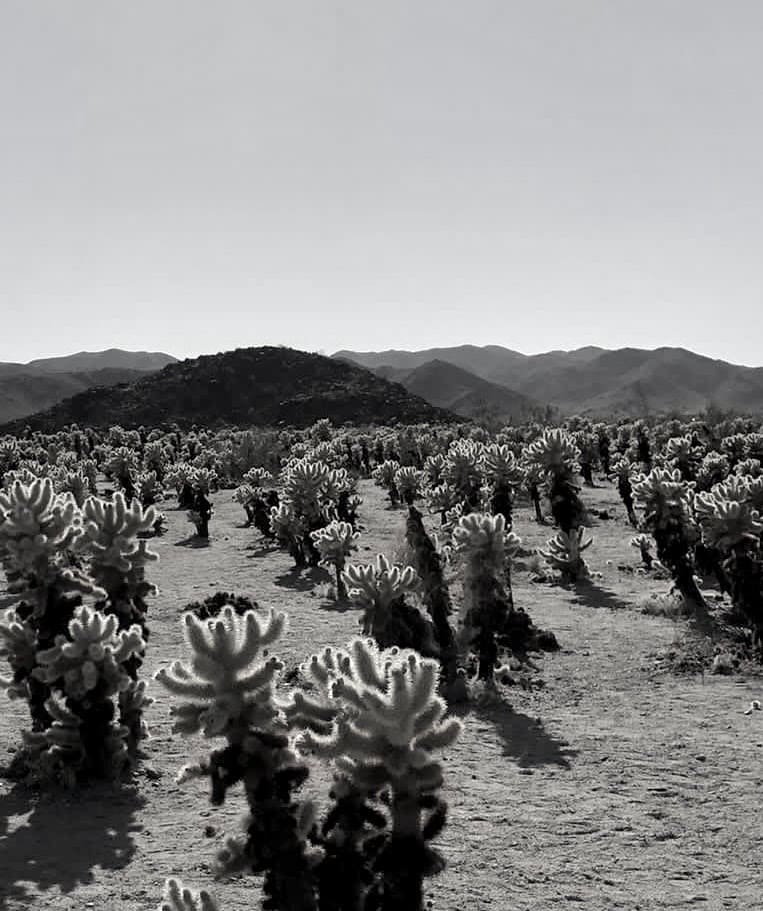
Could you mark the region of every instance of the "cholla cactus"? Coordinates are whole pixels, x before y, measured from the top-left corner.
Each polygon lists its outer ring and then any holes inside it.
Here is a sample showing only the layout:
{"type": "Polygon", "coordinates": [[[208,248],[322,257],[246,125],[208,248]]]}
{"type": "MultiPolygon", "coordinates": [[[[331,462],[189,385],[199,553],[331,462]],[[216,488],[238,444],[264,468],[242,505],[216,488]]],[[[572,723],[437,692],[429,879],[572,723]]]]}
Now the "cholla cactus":
{"type": "Polygon", "coordinates": [[[617,478],[617,485],[619,494],[626,509],[629,521],[634,528],[638,527],[638,521],[634,509],[633,487],[632,486],[631,476],[636,473],[634,465],[625,458],[618,458],[611,467],[617,478]]]}
{"type": "Polygon", "coordinates": [[[196,891],[184,886],[180,880],[170,878],[166,881],[162,901],[155,911],[220,911],[219,907],[209,893],[204,890],[196,891]]]}
{"type": "Polygon", "coordinates": [[[504,571],[507,559],[516,554],[521,545],[521,540],[515,533],[506,531],[506,522],[503,516],[471,513],[460,518],[453,532],[453,550],[467,565],[467,573],[479,574],[485,571],[499,577],[504,571]]]}
{"type": "Polygon", "coordinates": [[[0,487],[3,483],[5,474],[17,468],[20,461],[20,453],[17,440],[13,437],[4,437],[0,439],[0,487]]]}
{"type": "Polygon", "coordinates": [[[27,698],[29,694],[27,684],[37,663],[36,659],[38,644],[36,631],[30,623],[19,619],[15,610],[9,609],[4,612],[0,621],[0,656],[8,661],[13,675],[9,678],[0,677],[0,686],[10,698],[27,698]]]}
{"type": "Polygon", "coordinates": [[[695,445],[691,436],[687,434],[679,437],[673,437],[668,440],[665,447],[665,459],[669,468],[678,470],[683,481],[693,481],[697,479],[697,467],[703,457],[701,449],[695,445]]]}
{"type": "Polygon", "coordinates": [[[447,513],[455,507],[460,506],[458,494],[454,488],[447,484],[442,484],[427,491],[427,498],[429,507],[432,511],[440,514],[441,520],[441,525],[445,525],[447,521],[447,513]]]}
{"type": "Polygon", "coordinates": [[[138,473],[135,484],[137,496],[142,506],[147,507],[154,505],[163,497],[163,489],[158,476],[155,470],[149,470],[138,473]]]}
{"type": "Polygon", "coordinates": [[[303,459],[295,462],[286,470],[284,477],[284,500],[289,503],[296,515],[303,517],[310,524],[323,519],[323,494],[330,475],[330,468],[322,462],[309,462],[303,459]]]}
{"type": "Polygon", "coordinates": [[[493,684],[501,647],[523,651],[528,645],[533,631],[532,624],[527,614],[514,608],[511,586],[510,559],[519,549],[522,541],[512,532],[507,532],[503,515],[470,514],[461,518],[453,532],[453,550],[461,565],[464,596],[457,640],[464,651],[472,649],[477,653],[478,665],[477,671],[478,679],[493,684]]]}
{"type": "Polygon", "coordinates": [[[110,697],[128,688],[131,680],[124,672],[124,664],[132,656],[143,652],[145,645],[140,627],[134,625],[127,630],[118,631],[117,616],[108,616],[88,606],[79,606],[68,626],[68,636],[58,635],[52,648],[37,652],[38,667],[32,672],[34,677],[49,685],[57,684],[67,697],[82,703],[98,687],[98,698],[110,697]]]}
{"type": "Polygon", "coordinates": [[[630,545],[639,549],[642,561],[647,569],[651,568],[654,561],[650,550],[652,541],[647,535],[640,534],[631,538],[630,545]]]}
{"type": "Polygon", "coordinates": [[[187,734],[201,730],[207,737],[225,736],[228,746],[213,752],[206,761],[186,768],[182,777],[203,776],[211,780],[213,804],[222,804],[230,787],[241,781],[245,788],[250,811],[245,842],[230,841],[219,857],[224,866],[249,866],[253,872],[265,872],[264,889],[270,907],[309,911],[317,911],[312,853],[307,840],[311,805],[298,805],[291,796],[310,774],[290,742],[285,718],[275,693],[276,679],[283,665],[276,657],[265,658],[267,648],[279,639],[286,625],[286,614],[269,611],[265,616],[250,610],[238,616],[232,608],[224,608],[215,620],[203,622],[188,612],[183,619],[186,637],[193,651],[190,666],[178,662],[158,672],[157,679],[168,689],[185,700],[173,708],[174,730],[187,734]]]}
{"type": "Polygon", "coordinates": [[[481,461],[483,449],[482,445],[472,440],[458,440],[449,446],[446,456],[446,464],[443,476],[445,481],[457,491],[459,499],[463,504],[465,510],[476,509],[479,505],[481,497],[482,476],[481,461]]]}
{"type": "Polygon", "coordinates": [[[255,489],[263,487],[268,483],[272,483],[273,479],[272,474],[266,469],[262,467],[252,467],[242,476],[242,482],[252,488],[255,489]]]}
{"type": "Polygon", "coordinates": [[[189,479],[193,487],[206,494],[217,488],[219,479],[216,470],[206,467],[194,467],[191,473],[189,479]]]}
{"type": "Polygon", "coordinates": [[[404,503],[409,506],[422,495],[422,486],[424,477],[423,473],[417,469],[410,466],[405,466],[400,468],[395,472],[394,479],[394,485],[404,503]]]}
{"type": "Polygon", "coordinates": [[[57,635],[66,632],[68,624],[86,594],[103,595],[90,578],[71,567],[74,548],[83,534],[81,516],[72,498],[55,493],[50,479],[37,479],[29,486],[16,480],[8,491],[0,492],[0,554],[11,591],[20,599],[6,616],[0,631],[0,650],[8,660],[13,672],[11,683],[14,693],[27,697],[34,730],[43,730],[51,722],[45,706],[51,694],[50,689],[31,674],[37,663],[36,651],[51,647],[57,635]],[[32,642],[35,654],[29,655],[32,642]]]}
{"type": "Polygon", "coordinates": [[[82,536],[78,543],[78,549],[89,553],[92,576],[108,595],[109,609],[120,617],[122,629],[136,622],[144,626],[145,596],[154,589],[145,583],[144,566],[159,559],[157,554],[148,549],[147,541],[138,539],[139,534],[152,530],[157,519],[157,511],[151,506],[145,508],[135,499],[129,507],[122,493],[117,493],[111,503],[92,497],[86,501],[83,511],[84,523],[82,536]]]}
{"type": "MultiPolygon", "coordinates": [[[[317,724],[305,731],[304,741],[316,751],[331,758],[346,786],[363,797],[386,791],[391,815],[391,829],[370,861],[377,878],[370,890],[376,906],[387,911],[398,908],[418,911],[423,905],[423,879],[444,868],[443,858],[428,844],[445,826],[447,805],[438,793],[443,781],[443,769],[434,754],[453,744],[461,731],[461,724],[456,718],[445,719],[446,703],[437,695],[438,664],[413,652],[394,648],[382,650],[371,640],[356,639],[350,644],[349,655],[328,652],[313,658],[307,672],[323,688],[324,700],[317,705],[317,724]]],[[[310,706],[303,701],[301,712],[310,716],[310,706]]]]}
{"type": "MultiPolygon", "coordinates": [[[[90,497],[85,503],[83,511],[84,522],[83,535],[78,543],[78,549],[90,556],[90,571],[93,578],[107,596],[97,604],[107,614],[114,615],[120,630],[132,628],[134,624],[141,630],[143,646],[126,657],[123,669],[135,685],[145,652],[145,642],[148,638],[146,615],[148,608],[147,598],[157,590],[146,579],[146,567],[159,559],[158,554],[149,549],[147,541],[137,538],[139,534],[153,529],[158,517],[154,507],[143,508],[136,498],[129,507],[121,493],[117,493],[111,503],[90,497]]],[[[141,710],[143,703],[124,693],[120,698],[121,721],[129,730],[129,746],[132,751],[146,732],[141,710]]]]}
{"type": "Polygon", "coordinates": [[[78,508],[81,509],[85,501],[91,492],[91,487],[90,480],[84,472],[77,470],[73,471],[64,468],[59,470],[54,479],[55,489],[57,493],[65,494],[67,493],[71,494],[78,508]]]}
{"type": "Polygon", "coordinates": [[[763,648],[763,561],[762,557],[763,523],[758,512],[745,500],[724,498],[722,490],[733,485],[727,483],[716,487],[712,493],[698,494],[695,500],[695,508],[702,530],[703,538],[708,546],[717,548],[721,555],[723,569],[728,575],[732,599],[735,606],[747,620],[753,632],[753,643],[763,648]]]}
{"type": "Polygon", "coordinates": [[[406,595],[419,591],[420,579],[412,567],[393,566],[383,555],[378,555],[376,565],[350,565],[341,576],[350,598],[364,608],[361,623],[364,635],[372,635],[381,647],[399,646],[414,648],[425,654],[432,654],[435,650],[431,624],[421,611],[406,600],[406,595]]]}
{"type": "Polygon", "coordinates": [[[719,492],[699,493],[694,499],[694,508],[702,530],[703,537],[709,545],[726,552],[751,546],[757,549],[763,529],[759,513],[743,500],[724,498],[719,492]]]}
{"type": "Polygon", "coordinates": [[[523,457],[531,468],[537,468],[543,475],[571,474],[579,469],[578,463],[580,452],[572,436],[560,428],[547,428],[539,438],[529,444],[524,450],[523,457]]]}
{"type": "Polygon", "coordinates": [[[201,731],[207,737],[222,736],[240,743],[251,726],[269,730],[278,728],[279,709],[275,700],[275,685],[277,676],[283,666],[275,657],[264,659],[264,651],[281,637],[286,625],[286,614],[270,612],[263,616],[252,610],[238,616],[231,606],[223,609],[214,621],[201,621],[192,613],[183,614],[184,632],[192,653],[190,666],[177,662],[157,672],[156,679],[170,691],[186,700],[171,711],[175,721],[174,730],[186,734],[201,731]]]}
{"type": "Polygon", "coordinates": [[[483,473],[486,481],[493,486],[505,484],[512,488],[518,487],[524,481],[524,470],[517,459],[513,450],[506,444],[501,445],[493,444],[487,446],[483,451],[481,461],[483,473]]]}
{"type": "Polygon", "coordinates": [[[174,464],[166,470],[164,477],[164,484],[175,489],[179,496],[184,487],[192,484],[196,469],[191,464],[181,461],[174,464]]]}
{"type": "Polygon", "coordinates": [[[112,477],[121,482],[124,477],[134,474],[137,470],[138,466],[137,454],[125,446],[119,446],[110,454],[103,467],[105,473],[108,477],[112,477]]]}
{"type": "Polygon", "coordinates": [[[414,566],[421,580],[421,599],[431,619],[442,672],[442,685],[448,701],[463,701],[467,696],[464,678],[458,675],[458,657],[454,633],[450,623],[452,604],[448,587],[444,574],[444,555],[426,531],[421,512],[411,506],[406,524],[406,540],[410,549],[414,566]]]}
{"type": "Polygon", "coordinates": [[[270,507],[270,530],[275,537],[282,545],[286,546],[298,566],[305,565],[307,561],[303,549],[304,536],[309,533],[306,521],[296,514],[290,503],[281,502],[278,506],[270,507]]]}
{"type": "Polygon", "coordinates": [[[146,470],[155,472],[159,484],[164,482],[166,470],[171,458],[171,449],[159,440],[149,440],[146,444],[144,449],[143,458],[144,465],[146,470]]]}
{"type": "Polygon", "coordinates": [[[387,459],[380,464],[372,471],[371,475],[376,485],[381,487],[386,490],[392,505],[394,506],[398,505],[400,499],[400,495],[395,484],[395,476],[400,467],[399,461],[387,459]]]}
{"type": "Polygon", "coordinates": [[[344,574],[344,581],[352,598],[368,609],[385,610],[397,599],[409,592],[414,592],[418,589],[419,579],[414,569],[410,566],[402,567],[392,565],[385,556],[380,554],[375,565],[350,565],[344,574]]]}
{"type": "Polygon", "coordinates": [[[552,568],[560,572],[563,578],[574,582],[587,575],[588,570],[585,561],[580,554],[591,545],[593,539],[583,542],[584,528],[579,528],[568,534],[561,531],[547,542],[546,550],[539,551],[552,568]]]}
{"type": "Polygon", "coordinates": [[[355,530],[357,523],[357,510],[362,501],[356,494],[357,482],[345,468],[335,468],[330,471],[324,490],[324,497],[326,501],[326,510],[332,513],[338,520],[348,522],[355,530]]]}
{"type": "Polygon", "coordinates": [[[763,475],[763,466],[760,460],[753,458],[748,458],[737,463],[734,467],[734,473],[737,475],[746,476],[757,479],[763,475]]]}
{"type": "Polygon", "coordinates": [[[728,458],[724,455],[716,452],[710,452],[705,455],[696,470],[696,477],[697,489],[706,491],[716,484],[719,483],[728,476],[730,469],[728,458]]]}
{"type": "Polygon", "coordinates": [[[348,596],[342,577],[347,559],[353,551],[357,549],[357,541],[360,535],[354,531],[350,523],[335,520],[323,528],[311,533],[311,537],[320,555],[322,564],[333,567],[335,575],[337,599],[343,600],[348,596]]]}
{"type": "Polygon", "coordinates": [[[61,555],[73,548],[78,538],[82,535],[81,518],[75,500],[55,493],[52,481],[47,479],[37,479],[29,485],[15,481],[8,491],[0,491],[0,557],[11,578],[23,577],[25,585],[32,589],[41,590],[55,579],[61,571],[61,555]]]}
{"type": "Polygon", "coordinates": [[[694,580],[692,550],[699,536],[691,514],[692,487],[682,480],[678,469],[671,470],[655,468],[648,475],[640,477],[633,485],[634,495],[644,509],[644,526],[656,539],[658,560],[671,572],[676,586],[684,598],[691,603],[700,619],[707,620],[708,614],[707,605],[694,580]]]}
{"type": "Polygon", "coordinates": [[[428,485],[433,488],[437,487],[443,483],[444,474],[447,462],[444,455],[440,453],[427,457],[424,463],[423,469],[428,485]]]}
{"type": "Polygon", "coordinates": [[[526,447],[523,453],[523,459],[530,473],[535,475],[544,486],[550,502],[552,515],[560,529],[568,534],[581,525],[585,515],[585,509],[578,495],[579,488],[574,481],[575,472],[579,470],[579,451],[572,437],[559,427],[545,430],[541,436],[526,447]]]}
{"type": "MultiPolygon", "coordinates": [[[[123,668],[131,657],[144,651],[146,645],[138,626],[118,632],[116,616],[107,616],[88,606],[79,606],[68,626],[67,635],[57,635],[53,647],[37,652],[33,676],[65,700],[65,705],[51,700],[60,710],[46,730],[27,740],[39,751],[58,758],[60,775],[64,766],[79,779],[117,777],[128,759],[128,728],[114,722],[116,703],[120,696],[136,686],[123,668]],[[65,745],[66,756],[60,752],[65,745]]],[[[40,757],[43,764],[52,769],[56,764],[40,757]]]]}

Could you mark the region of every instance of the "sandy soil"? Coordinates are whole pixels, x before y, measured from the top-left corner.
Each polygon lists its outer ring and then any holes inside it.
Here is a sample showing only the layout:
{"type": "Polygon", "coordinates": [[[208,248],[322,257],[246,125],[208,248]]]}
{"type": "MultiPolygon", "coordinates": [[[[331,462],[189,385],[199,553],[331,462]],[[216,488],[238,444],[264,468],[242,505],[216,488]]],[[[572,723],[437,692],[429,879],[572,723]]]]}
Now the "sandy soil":
{"type": "MultiPolygon", "coordinates": [[[[687,632],[686,622],[645,615],[639,610],[650,594],[668,591],[669,583],[622,571],[617,565],[635,565],[638,557],[614,489],[608,485],[583,494],[588,503],[615,513],[614,521],[596,521],[588,562],[597,577],[572,589],[531,581],[528,571],[515,572],[515,599],[542,626],[555,630],[562,651],[540,657],[534,686],[507,690],[505,705],[472,708],[464,715],[465,731],[445,760],[449,823],[440,840],[449,868],[429,885],[439,911],[585,909],[594,911],[701,908],[763,910],[760,846],[763,841],[763,712],[743,714],[751,699],[763,697],[761,677],[675,676],[655,657],[687,632]]],[[[239,793],[223,808],[211,808],[202,782],[175,785],[174,776],[186,760],[208,750],[199,738],[186,739],[170,733],[169,697],[155,685],[146,761],[131,786],[37,795],[0,779],[0,911],[28,908],[139,911],[156,908],[165,877],[178,874],[190,885],[210,887],[226,911],[258,906],[257,879],[213,882],[211,863],[225,832],[237,832],[244,805],[239,793]]],[[[254,530],[242,528],[243,510],[223,491],[216,495],[209,548],[194,547],[185,513],[168,508],[168,533],[155,544],[162,558],[152,577],[161,588],[152,605],[148,673],[185,654],[179,618],[185,604],[221,589],[252,596],[262,605],[289,611],[291,627],[278,651],[290,667],[324,644],[344,644],[358,629],[356,611],[339,611],[326,596],[323,570],[295,573],[288,555],[264,546],[254,530]]],[[[394,553],[403,540],[404,512],[386,507],[379,490],[362,481],[362,558],[394,553]]],[[[13,751],[26,722],[25,705],[0,697],[0,752],[13,751]]],[[[552,532],[533,524],[528,508],[519,508],[514,526],[529,547],[543,542],[552,532]]],[[[320,773],[311,785],[319,795],[328,779],[320,773]]]]}

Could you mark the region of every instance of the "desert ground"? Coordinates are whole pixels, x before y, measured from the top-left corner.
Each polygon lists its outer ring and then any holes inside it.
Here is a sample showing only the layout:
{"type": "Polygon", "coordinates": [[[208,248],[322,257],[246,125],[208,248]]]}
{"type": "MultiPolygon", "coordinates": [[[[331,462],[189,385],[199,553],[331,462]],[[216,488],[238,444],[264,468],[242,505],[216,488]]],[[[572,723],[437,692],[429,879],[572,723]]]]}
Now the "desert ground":
{"type": "MultiPolygon", "coordinates": [[[[763,697],[763,678],[751,672],[722,677],[675,665],[670,652],[684,653],[693,636],[686,621],[642,612],[645,604],[669,591],[670,581],[641,574],[622,506],[612,485],[600,479],[598,488],[582,492],[587,504],[614,517],[592,522],[593,545],[586,553],[593,578],[570,588],[533,579],[528,560],[521,560],[513,575],[515,603],[558,637],[561,651],[536,656],[521,685],[505,688],[500,702],[473,704],[463,711],[464,732],[444,757],[449,823],[439,841],[448,869],[427,884],[436,911],[538,911],[581,908],[591,911],[703,908],[748,911],[763,908],[760,847],[763,836],[763,712],[744,713],[752,700],[763,697]]],[[[187,884],[210,889],[224,911],[258,907],[259,889],[255,876],[214,881],[213,856],[227,833],[237,833],[246,804],[235,790],[223,808],[211,807],[204,782],[174,783],[182,764],[210,749],[201,739],[171,733],[170,697],[154,683],[146,757],[130,783],[76,791],[32,792],[0,776],[0,909],[149,911],[157,906],[166,876],[180,876],[187,884]]],[[[149,570],[160,591],[152,600],[146,674],[187,655],[179,619],[185,605],[220,590],[251,596],[262,606],[288,611],[290,627],[277,651],[290,668],[325,644],[343,644],[358,632],[358,611],[339,608],[329,594],[324,570],[295,571],[290,556],[261,540],[227,490],[215,493],[210,545],[197,547],[185,512],[166,504],[167,533],[152,543],[162,560],[149,570]]],[[[362,480],[360,562],[402,552],[405,510],[391,508],[373,482],[362,480]]],[[[0,696],[0,749],[4,764],[19,746],[27,706],[0,696]]],[[[528,549],[544,543],[552,531],[534,523],[530,506],[519,504],[514,526],[528,549]]],[[[306,789],[320,799],[328,783],[328,774],[318,766],[306,789]]]]}

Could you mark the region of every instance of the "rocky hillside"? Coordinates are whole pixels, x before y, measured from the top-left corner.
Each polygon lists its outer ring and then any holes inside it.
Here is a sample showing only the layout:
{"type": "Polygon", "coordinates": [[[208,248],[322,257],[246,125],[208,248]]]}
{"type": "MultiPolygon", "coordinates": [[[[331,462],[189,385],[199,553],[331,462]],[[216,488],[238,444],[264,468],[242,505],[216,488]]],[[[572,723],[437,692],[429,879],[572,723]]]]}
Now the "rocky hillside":
{"type": "Polygon", "coordinates": [[[0,430],[17,431],[27,425],[47,432],[73,422],[83,425],[106,426],[117,424],[126,427],[172,425],[188,427],[194,423],[210,427],[236,425],[283,425],[304,426],[327,416],[337,425],[349,420],[354,423],[425,422],[453,420],[455,416],[409,393],[402,385],[391,383],[365,369],[343,361],[281,347],[246,348],[178,362],[128,385],[90,389],[55,405],[48,410],[10,423],[0,430]]]}

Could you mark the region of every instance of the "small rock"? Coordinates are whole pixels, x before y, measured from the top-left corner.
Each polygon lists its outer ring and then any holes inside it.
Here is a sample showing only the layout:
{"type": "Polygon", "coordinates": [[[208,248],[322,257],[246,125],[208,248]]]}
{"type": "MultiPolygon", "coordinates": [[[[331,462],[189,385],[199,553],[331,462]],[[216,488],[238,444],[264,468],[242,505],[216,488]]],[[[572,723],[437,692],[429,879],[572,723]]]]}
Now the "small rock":
{"type": "Polygon", "coordinates": [[[700,762],[705,762],[707,758],[705,754],[699,754],[695,756],[695,759],[700,762]]]}

